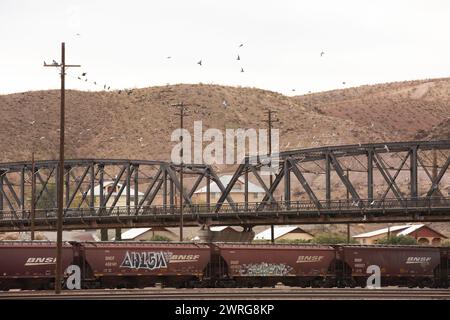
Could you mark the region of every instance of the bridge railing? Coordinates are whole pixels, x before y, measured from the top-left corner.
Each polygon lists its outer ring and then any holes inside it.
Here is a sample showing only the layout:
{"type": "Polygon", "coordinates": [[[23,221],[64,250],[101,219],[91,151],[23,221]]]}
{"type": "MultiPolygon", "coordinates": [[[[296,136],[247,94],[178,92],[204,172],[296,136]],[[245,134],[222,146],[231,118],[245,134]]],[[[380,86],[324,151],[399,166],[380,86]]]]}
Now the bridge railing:
{"type": "MultiPolygon", "coordinates": [[[[193,214],[197,215],[208,214],[258,214],[263,212],[272,213],[287,212],[312,213],[314,214],[323,212],[332,213],[339,213],[345,211],[381,212],[398,209],[404,210],[423,209],[432,210],[436,208],[450,208],[450,198],[436,197],[416,198],[373,200],[363,199],[358,201],[348,200],[320,200],[319,202],[303,201],[281,201],[273,203],[250,202],[246,203],[223,204],[218,212],[215,212],[215,204],[200,204],[186,205],[183,209],[184,215],[193,214]]],[[[91,217],[105,218],[112,217],[137,216],[168,215],[179,215],[180,211],[179,206],[171,206],[153,205],[151,206],[142,206],[139,208],[132,206],[126,207],[102,208],[98,207],[92,208],[68,208],[64,209],[64,219],[91,217]]],[[[19,211],[0,211],[0,221],[6,221],[29,220],[31,216],[30,210],[21,210],[19,211]]],[[[35,209],[35,220],[46,219],[57,219],[57,208],[50,208],[48,209],[35,209]]]]}

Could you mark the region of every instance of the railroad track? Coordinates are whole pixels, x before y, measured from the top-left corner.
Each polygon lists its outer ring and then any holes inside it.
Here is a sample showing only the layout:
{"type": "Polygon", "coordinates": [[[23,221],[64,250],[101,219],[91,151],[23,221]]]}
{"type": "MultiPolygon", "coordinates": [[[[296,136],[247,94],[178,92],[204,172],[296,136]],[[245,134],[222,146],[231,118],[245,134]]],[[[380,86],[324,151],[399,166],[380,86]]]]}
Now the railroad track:
{"type": "Polygon", "coordinates": [[[298,299],[309,300],[321,300],[326,299],[345,300],[349,299],[353,300],[370,299],[397,300],[420,299],[450,299],[450,289],[415,289],[397,288],[367,289],[333,288],[329,289],[321,288],[269,288],[209,289],[166,289],[150,288],[148,289],[141,289],[93,290],[63,291],[60,295],[56,295],[53,291],[18,291],[0,292],[0,299],[52,299],[93,300],[99,299],[104,300],[185,300],[290,300],[298,299]]]}

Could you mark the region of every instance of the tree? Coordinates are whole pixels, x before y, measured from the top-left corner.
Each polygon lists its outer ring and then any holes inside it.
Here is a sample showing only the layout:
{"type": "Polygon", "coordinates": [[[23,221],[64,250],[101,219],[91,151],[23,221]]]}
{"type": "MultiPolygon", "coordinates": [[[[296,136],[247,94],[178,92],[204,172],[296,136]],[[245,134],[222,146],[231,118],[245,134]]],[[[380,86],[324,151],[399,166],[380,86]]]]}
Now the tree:
{"type": "Polygon", "coordinates": [[[151,241],[155,241],[168,242],[172,241],[171,239],[165,236],[159,235],[155,235],[149,240],[151,241]]]}
{"type": "MultiPolygon", "coordinates": [[[[327,233],[319,233],[321,234],[316,235],[312,242],[318,244],[343,244],[347,243],[347,237],[346,235],[327,233]]],[[[350,238],[350,243],[352,244],[357,243],[354,239],[350,238]]]]}
{"type": "Polygon", "coordinates": [[[300,239],[281,239],[283,240],[278,240],[275,242],[282,244],[307,244],[312,242],[312,240],[300,239]]]}
{"type": "Polygon", "coordinates": [[[408,236],[403,235],[397,236],[394,235],[389,238],[386,237],[378,240],[377,243],[378,244],[383,244],[402,245],[415,245],[417,244],[417,240],[415,238],[408,236]]]}
{"type": "Polygon", "coordinates": [[[36,191],[36,198],[37,198],[39,194],[43,193],[36,204],[36,209],[51,209],[56,207],[57,192],[55,184],[47,184],[46,188],[47,189],[42,192],[43,187],[39,186],[36,191]]]}

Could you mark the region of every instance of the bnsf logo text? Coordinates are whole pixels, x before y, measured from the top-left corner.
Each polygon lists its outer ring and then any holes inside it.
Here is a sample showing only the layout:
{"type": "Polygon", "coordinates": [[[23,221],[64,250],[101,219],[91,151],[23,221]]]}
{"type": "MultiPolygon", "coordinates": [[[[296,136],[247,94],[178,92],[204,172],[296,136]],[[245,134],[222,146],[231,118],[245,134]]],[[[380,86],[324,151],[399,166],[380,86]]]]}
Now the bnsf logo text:
{"type": "Polygon", "coordinates": [[[31,266],[42,265],[55,264],[56,262],[56,258],[50,257],[31,257],[26,261],[25,266],[31,266]]]}
{"type": "Polygon", "coordinates": [[[200,256],[198,255],[172,255],[170,258],[170,262],[183,262],[192,261],[196,261],[198,260],[200,256]]]}
{"type": "Polygon", "coordinates": [[[406,264],[414,264],[429,263],[431,261],[431,257],[408,257],[406,261],[406,264]]]}
{"type": "Polygon", "coordinates": [[[318,262],[322,260],[324,256],[299,256],[296,262],[297,263],[305,263],[318,262]]]}

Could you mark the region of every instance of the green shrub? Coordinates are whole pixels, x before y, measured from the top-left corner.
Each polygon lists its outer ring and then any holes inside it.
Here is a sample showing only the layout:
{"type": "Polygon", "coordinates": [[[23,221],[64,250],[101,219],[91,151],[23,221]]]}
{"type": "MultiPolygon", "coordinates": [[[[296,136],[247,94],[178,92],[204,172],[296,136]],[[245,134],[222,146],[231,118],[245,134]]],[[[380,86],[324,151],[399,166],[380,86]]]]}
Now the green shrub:
{"type": "Polygon", "coordinates": [[[171,239],[165,236],[159,235],[155,235],[149,240],[151,241],[155,241],[168,242],[172,241],[171,239]]]}
{"type": "MultiPolygon", "coordinates": [[[[326,233],[323,233],[316,235],[314,239],[313,238],[312,243],[321,244],[343,244],[347,243],[347,237],[346,235],[338,234],[326,233]]],[[[350,244],[354,244],[358,242],[352,238],[350,238],[350,244]]]]}
{"type": "Polygon", "coordinates": [[[313,240],[299,239],[284,239],[276,241],[276,243],[283,244],[300,244],[311,243],[312,241],[313,240]]]}
{"type": "Polygon", "coordinates": [[[384,244],[403,245],[416,245],[417,243],[416,239],[412,237],[403,235],[397,236],[393,235],[395,236],[392,236],[388,239],[387,237],[380,239],[377,242],[377,244],[384,244]]]}
{"type": "Polygon", "coordinates": [[[442,240],[440,245],[444,247],[450,247],[450,239],[444,239],[446,240],[442,240]]]}

